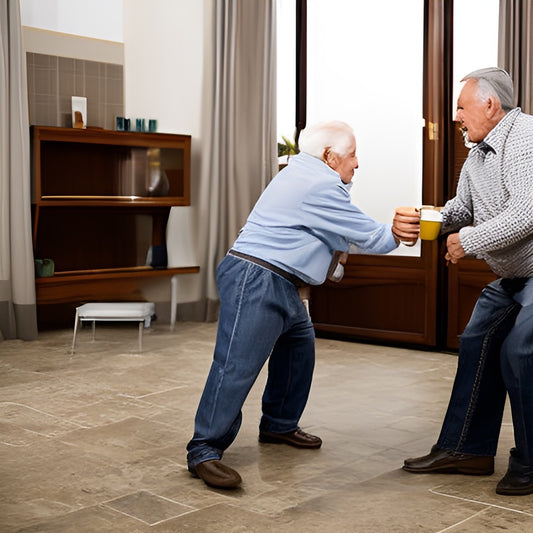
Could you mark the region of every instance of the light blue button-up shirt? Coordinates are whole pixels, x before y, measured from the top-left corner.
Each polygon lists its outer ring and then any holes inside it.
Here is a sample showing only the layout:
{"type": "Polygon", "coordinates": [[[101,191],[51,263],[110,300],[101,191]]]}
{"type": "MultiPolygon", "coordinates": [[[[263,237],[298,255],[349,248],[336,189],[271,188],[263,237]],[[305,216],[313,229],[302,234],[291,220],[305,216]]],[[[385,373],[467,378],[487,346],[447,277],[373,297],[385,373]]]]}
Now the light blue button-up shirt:
{"type": "Polygon", "coordinates": [[[391,224],[378,223],[351,203],[350,190],[351,184],[344,184],[339,175],[321,160],[305,153],[290,158],[290,163],[272,180],[259,199],[234,244],[233,249],[267,261],[297,276],[309,284],[318,285],[324,283],[334,250],[348,251],[350,243],[369,253],[388,253],[397,246],[391,230],[391,224]]]}

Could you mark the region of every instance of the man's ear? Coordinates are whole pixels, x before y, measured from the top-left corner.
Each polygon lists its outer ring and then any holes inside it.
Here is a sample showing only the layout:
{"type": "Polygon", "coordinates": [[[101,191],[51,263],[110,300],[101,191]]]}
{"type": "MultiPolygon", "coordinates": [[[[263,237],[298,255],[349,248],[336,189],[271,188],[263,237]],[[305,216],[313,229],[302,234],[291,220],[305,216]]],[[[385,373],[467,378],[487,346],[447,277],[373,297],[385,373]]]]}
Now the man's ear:
{"type": "Polygon", "coordinates": [[[488,97],[486,101],[486,114],[488,118],[493,118],[496,114],[500,112],[501,108],[501,105],[499,101],[492,97],[488,97]]]}
{"type": "Polygon", "coordinates": [[[338,158],[336,153],[331,151],[327,148],[324,153],[324,160],[328,166],[334,170],[336,170],[338,165],[338,158]]]}

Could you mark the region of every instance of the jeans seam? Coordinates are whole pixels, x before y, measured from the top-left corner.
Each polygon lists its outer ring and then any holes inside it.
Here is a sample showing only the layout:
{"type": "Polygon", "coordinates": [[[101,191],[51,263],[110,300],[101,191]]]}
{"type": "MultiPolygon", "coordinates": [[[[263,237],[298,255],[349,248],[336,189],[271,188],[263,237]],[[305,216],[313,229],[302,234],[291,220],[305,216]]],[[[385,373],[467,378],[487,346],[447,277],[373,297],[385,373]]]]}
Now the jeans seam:
{"type": "Polygon", "coordinates": [[[510,305],[487,332],[483,340],[483,342],[480,357],[480,362],[477,369],[472,392],[466,414],[462,430],[456,447],[456,451],[459,452],[462,447],[467,435],[469,428],[473,411],[479,395],[479,388],[481,380],[481,376],[486,360],[488,346],[498,328],[515,309],[515,305],[510,305]]]}
{"type": "MultiPolygon", "coordinates": [[[[282,411],[285,405],[285,402],[287,398],[288,389],[290,388],[289,385],[292,378],[291,364],[290,366],[289,364],[289,370],[286,387],[281,404],[282,411]]],[[[292,362],[293,355],[291,352],[290,357],[290,358],[292,362]]]]}
{"type": "MultiPolygon", "coordinates": [[[[245,271],[245,275],[242,283],[238,301],[238,306],[236,312],[235,318],[231,335],[228,345],[224,360],[224,366],[222,369],[222,380],[225,376],[225,370],[227,365],[228,359],[228,355],[231,350],[232,345],[235,331],[240,318],[240,313],[242,305],[243,295],[249,272],[251,267],[249,265],[245,271]]],[[[218,397],[222,383],[221,379],[218,384],[217,389],[215,394],[214,403],[218,402],[218,397]]],[[[209,430],[212,426],[215,409],[212,410],[212,415],[209,421],[209,430]]]]}

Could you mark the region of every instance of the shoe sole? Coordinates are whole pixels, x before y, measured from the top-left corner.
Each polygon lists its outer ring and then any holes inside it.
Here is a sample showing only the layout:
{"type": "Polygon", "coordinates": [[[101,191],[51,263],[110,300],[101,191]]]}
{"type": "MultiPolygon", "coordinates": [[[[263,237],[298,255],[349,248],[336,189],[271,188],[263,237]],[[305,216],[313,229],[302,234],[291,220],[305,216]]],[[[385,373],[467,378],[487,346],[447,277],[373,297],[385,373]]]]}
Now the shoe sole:
{"type": "Polygon", "coordinates": [[[263,443],[274,444],[286,444],[297,448],[306,449],[316,449],[321,448],[322,442],[315,444],[303,444],[299,442],[273,436],[268,435],[260,434],[259,438],[259,442],[263,443]]]}
{"type": "Polygon", "coordinates": [[[513,489],[508,489],[496,488],[496,493],[500,495],[515,496],[522,496],[529,495],[533,494],[533,486],[527,486],[529,487],[513,489]]]}
{"type": "Polygon", "coordinates": [[[404,470],[411,473],[434,473],[453,474],[457,474],[481,476],[486,476],[494,474],[494,469],[482,469],[466,465],[457,466],[457,465],[446,467],[447,466],[440,467],[418,468],[412,468],[405,465],[401,468],[404,470]]]}

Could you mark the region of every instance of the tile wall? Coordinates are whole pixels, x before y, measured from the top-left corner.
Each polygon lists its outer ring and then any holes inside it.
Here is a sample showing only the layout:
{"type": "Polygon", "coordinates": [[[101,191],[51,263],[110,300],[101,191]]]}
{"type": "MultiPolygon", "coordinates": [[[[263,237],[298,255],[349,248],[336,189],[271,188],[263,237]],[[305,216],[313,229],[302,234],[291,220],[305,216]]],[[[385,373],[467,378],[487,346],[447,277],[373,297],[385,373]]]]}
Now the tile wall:
{"type": "Polygon", "coordinates": [[[30,125],[41,125],[67,127],[72,127],[71,96],[87,96],[87,126],[109,129],[115,129],[115,116],[124,116],[123,82],[124,84],[123,65],[48,55],[28,52],[27,59],[29,110],[30,125]]]}

